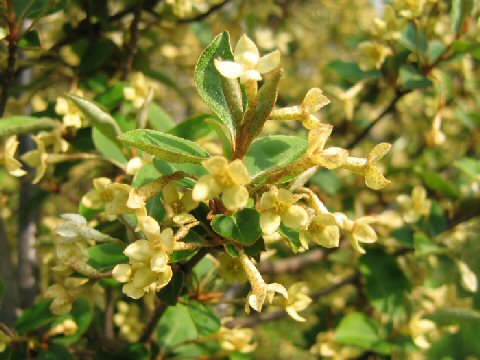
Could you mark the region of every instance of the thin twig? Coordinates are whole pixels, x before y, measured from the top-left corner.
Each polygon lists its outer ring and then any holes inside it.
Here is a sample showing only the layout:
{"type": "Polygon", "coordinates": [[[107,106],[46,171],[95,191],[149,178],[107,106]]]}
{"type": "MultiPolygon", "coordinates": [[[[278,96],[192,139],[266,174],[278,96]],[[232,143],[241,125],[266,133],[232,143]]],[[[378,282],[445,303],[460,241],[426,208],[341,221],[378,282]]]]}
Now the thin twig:
{"type": "Polygon", "coordinates": [[[328,250],[321,248],[317,248],[302,254],[287,258],[271,261],[261,262],[259,266],[259,271],[263,274],[268,275],[275,274],[290,273],[294,273],[304,268],[309,266],[313,263],[319,262],[325,258],[329,252],[328,250]]]}
{"type": "Polygon", "coordinates": [[[136,0],[134,12],[134,17],[131,23],[130,28],[130,37],[128,42],[125,47],[125,61],[122,73],[122,79],[125,81],[132,70],[134,59],[138,49],[137,47],[138,43],[138,33],[141,16],[143,4],[143,0],[136,0]]]}
{"type": "Polygon", "coordinates": [[[212,14],[218,11],[230,1],[231,0],[224,0],[224,1],[218,4],[211,7],[207,12],[203,13],[191,18],[178,19],[177,22],[180,23],[188,23],[195,22],[203,20],[208,17],[212,14]]]}

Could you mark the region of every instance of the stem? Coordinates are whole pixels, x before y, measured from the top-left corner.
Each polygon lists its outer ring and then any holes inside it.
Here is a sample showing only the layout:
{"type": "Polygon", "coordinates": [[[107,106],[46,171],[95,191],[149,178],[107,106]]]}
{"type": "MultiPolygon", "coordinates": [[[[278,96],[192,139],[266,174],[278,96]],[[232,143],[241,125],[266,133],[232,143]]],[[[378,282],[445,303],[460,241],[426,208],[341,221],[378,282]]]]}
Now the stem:
{"type": "Polygon", "coordinates": [[[130,28],[130,37],[128,42],[125,47],[125,61],[123,69],[122,79],[125,81],[132,70],[134,59],[138,49],[137,47],[138,41],[138,32],[141,15],[143,4],[143,0],[136,0],[135,4],[134,13],[134,17],[131,23],[130,28]]]}

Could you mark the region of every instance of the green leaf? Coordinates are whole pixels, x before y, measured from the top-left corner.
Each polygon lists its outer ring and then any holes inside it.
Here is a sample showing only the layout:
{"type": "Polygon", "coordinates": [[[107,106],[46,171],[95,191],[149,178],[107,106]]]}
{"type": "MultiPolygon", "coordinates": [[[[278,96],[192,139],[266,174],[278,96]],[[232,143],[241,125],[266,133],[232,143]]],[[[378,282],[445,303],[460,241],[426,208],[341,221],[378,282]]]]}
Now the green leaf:
{"type": "Polygon", "coordinates": [[[21,47],[37,47],[41,46],[41,42],[37,31],[28,31],[23,34],[18,44],[21,47]]]}
{"type": "Polygon", "coordinates": [[[380,335],[380,329],[378,324],[374,320],[359,312],[355,312],[347,315],[343,318],[337,327],[335,333],[336,341],[348,345],[356,346],[366,350],[373,350],[385,354],[390,354],[390,347],[388,343],[385,343],[383,339],[380,335]]]}
{"type": "Polygon", "coordinates": [[[230,110],[227,100],[222,90],[222,80],[221,75],[214,66],[214,60],[220,58],[227,60],[233,60],[233,55],[230,44],[230,39],[228,31],[223,33],[215,37],[211,44],[202,52],[195,69],[195,83],[200,96],[203,100],[229,129],[230,141],[234,138],[236,129],[234,116],[230,110]]]}
{"type": "Polygon", "coordinates": [[[72,94],[67,94],[66,97],[72,101],[83,113],[89,120],[93,126],[99,130],[105,137],[109,138],[113,142],[117,142],[118,144],[117,136],[121,134],[121,131],[114,118],[95,103],[82,98],[72,94]]]}
{"type": "Polygon", "coordinates": [[[425,317],[435,322],[441,326],[446,326],[458,324],[465,325],[469,323],[473,324],[480,325],[480,312],[476,310],[472,309],[464,308],[444,308],[439,310],[438,310],[433,313],[426,316],[425,317]]]}
{"type": "MultiPolygon", "coordinates": [[[[170,263],[183,262],[188,261],[190,258],[198,252],[198,248],[193,250],[181,250],[175,251],[171,254],[170,259],[170,263]]],[[[186,237],[182,239],[183,242],[188,243],[202,243],[204,242],[200,236],[195,231],[191,230],[190,230],[186,237]]]]}
{"type": "Polygon", "coordinates": [[[401,314],[404,310],[404,293],[410,289],[410,284],[398,264],[395,257],[386,253],[378,247],[370,250],[360,258],[360,271],[364,279],[367,296],[372,305],[379,311],[388,314],[393,317],[401,314]]]}
{"type": "Polygon", "coordinates": [[[268,170],[278,166],[283,166],[293,162],[298,159],[301,155],[305,153],[308,143],[306,139],[291,136],[281,135],[273,135],[258,139],[253,142],[245,158],[244,162],[252,177],[257,177],[268,170]]]}
{"type": "Polygon", "coordinates": [[[212,115],[208,114],[204,114],[187,119],[168,131],[169,134],[189,140],[194,141],[211,133],[213,130],[208,120],[212,118],[212,115]]]}
{"type": "Polygon", "coordinates": [[[337,194],[341,187],[341,182],[337,174],[333,171],[324,168],[320,168],[316,173],[310,180],[311,183],[319,187],[322,191],[331,196],[337,194]]]}
{"type": "Polygon", "coordinates": [[[102,105],[106,110],[111,111],[122,103],[124,99],[123,90],[126,85],[126,82],[116,82],[113,86],[106,90],[102,91],[102,93],[95,98],[95,101],[102,105]]]}
{"type": "Polygon", "coordinates": [[[180,269],[173,274],[171,281],[168,284],[168,285],[161,289],[157,296],[161,300],[165,303],[170,306],[174,306],[176,305],[181,292],[183,288],[184,280],[184,274],[180,269]]]}
{"type": "Polygon", "coordinates": [[[457,199],[460,195],[459,191],[453,184],[448,181],[444,179],[438,174],[430,171],[426,171],[421,174],[422,179],[426,186],[426,187],[443,195],[444,195],[453,200],[457,199]]]}
{"type": "Polygon", "coordinates": [[[471,158],[465,157],[459,159],[454,162],[454,166],[465,174],[470,177],[474,180],[479,181],[480,179],[480,159],[471,158]]]}
{"type": "Polygon", "coordinates": [[[358,64],[354,62],[348,62],[337,60],[332,62],[327,65],[327,69],[330,69],[334,71],[343,79],[351,83],[355,83],[362,80],[367,79],[381,78],[381,72],[377,70],[373,70],[365,71],[361,70],[358,64]]]}
{"type": "Polygon", "coordinates": [[[415,254],[418,255],[424,255],[433,253],[437,252],[440,248],[425,234],[420,232],[416,232],[414,236],[414,244],[415,254]]]}
{"type": "Polygon", "coordinates": [[[154,130],[143,129],[139,129],[125,133],[119,137],[120,141],[138,148],[157,157],[157,158],[174,163],[199,163],[210,156],[207,151],[197,144],[188,140],[183,139],[169,134],[165,134],[154,130]]]}
{"type": "Polygon", "coordinates": [[[423,54],[427,51],[427,39],[424,33],[417,30],[414,25],[408,24],[402,33],[402,35],[398,41],[401,45],[412,52],[418,51],[423,54]]]}
{"type": "Polygon", "coordinates": [[[44,300],[39,302],[31,307],[27,308],[22,314],[18,320],[15,327],[19,334],[25,334],[46,325],[55,319],[55,315],[51,314],[50,308],[51,300],[44,300]]]}
{"type": "Polygon", "coordinates": [[[0,136],[8,136],[18,134],[30,133],[34,133],[45,130],[51,130],[56,127],[56,123],[54,120],[47,118],[41,118],[25,116],[8,116],[10,117],[0,118],[0,136]]]}
{"type": "Polygon", "coordinates": [[[278,228],[278,232],[287,243],[294,253],[296,253],[300,250],[304,248],[303,247],[300,241],[300,235],[298,231],[281,224],[279,230],[278,228]]]}
{"type": "Polygon", "coordinates": [[[81,61],[78,67],[78,71],[83,75],[90,74],[101,67],[108,62],[114,53],[117,48],[115,44],[112,40],[104,38],[100,38],[100,39],[88,42],[88,44],[81,57],[81,61]]]}
{"type": "Polygon", "coordinates": [[[253,209],[246,208],[237,212],[231,216],[223,215],[219,215],[215,216],[211,223],[213,229],[219,234],[224,237],[238,242],[245,246],[249,246],[255,243],[261,235],[262,233],[259,222],[260,216],[259,212],[253,209]]]}
{"type": "Polygon", "coordinates": [[[152,102],[149,107],[148,116],[148,121],[151,127],[155,130],[166,132],[170,130],[175,126],[175,122],[172,118],[161,106],[154,102],[152,102]]]}
{"type": "Polygon", "coordinates": [[[474,5],[474,0],[453,0],[451,7],[451,17],[452,25],[453,29],[457,34],[461,32],[464,23],[466,19],[471,13],[473,9],[474,5]]]}
{"type": "Polygon", "coordinates": [[[409,90],[428,87],[432,85],[432,81],[426,77],[426,76],[419,72],[419,70],[413,66],[409,64],[405,64],[400,67],[399,74],[399,78],[403,88],[409,90]]]}
{"type": "Polygon", "coordinates": [[[209,306],[193,301],[189,301],[186,305],[182,304],[177,304],[176,306],[168,308],[159,323],[157,330],[157,338],[162,346],[169,349],[175,348],[177,351],[177,346],[183,342],[201,337],[209,336],[217,332],[220,328],[221,324],[217,314],[209,306]]]}
{"type": "Polygon", "coordinates": [[[106,243],[90,247],[88,250],[89,257],[88,264],[100,271],[104,271],[112,269],[116,265],[122,263],[127,263],[128,259],[123,253],[124,247],[118,245],[106,243]]]}
{"type": "Polygon", "coordinates": [[[94,314],[92,306],[88,302],[87,300],[81,298],[76,300],[69,315],[64,316],[55,321],[52,325],[53,326],[58,323],[61,323],[67,319],[72,319],[77,324],[78,328],[77,332],[75,334],[68,336],[62,336],[54,338],[53,342],[64,345],[70,345],[80,340],[83,334],[87,331],[89,327],[92,322],[94,314]]]}
{"type": "Polygon", "coordinates": [[[114,160],[122,164],[126,165],[128,161],[124,154],[120,145],[118,141],[112,139],[104,135],[99,129],[94,127],[92,130],[92,138],[96,149],[104,156],[109,159],[114,160]]]}

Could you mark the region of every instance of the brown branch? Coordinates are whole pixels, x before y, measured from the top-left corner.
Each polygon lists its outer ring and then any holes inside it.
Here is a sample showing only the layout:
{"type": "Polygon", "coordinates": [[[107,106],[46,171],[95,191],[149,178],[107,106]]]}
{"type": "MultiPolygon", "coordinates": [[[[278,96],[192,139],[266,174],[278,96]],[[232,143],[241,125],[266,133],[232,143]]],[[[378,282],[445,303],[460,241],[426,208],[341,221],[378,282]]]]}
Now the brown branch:
{"type": "Polygon", "coordinates": [[[122,72],[122,79],[126,80],[132,69],[135,56],[137,52],[138,38],[138,33],[141,16],[143,5],[143,0],[136,0],[134,12],[134,16],[130,26],[130,37],[128,42],[125,47],[125,61],[124,66],[122,72]]]}
{"type": "Polygon", "coordinates": [[[191,18],[179,19],[178,18],[177,23],[188,23],[195,22],[203,20],[208,17],[212,14],[218,11],[224,6],[231,1],[229,0],[224,0],[224,1],[218,4],[211,7],[207,12],[203,13],[191,18]]]}
{"type": "Polygon", "coordinates": [[[303,269],[309,266],[313,263],[315,263],[322,260],[331,252],[327,250],[322,248],[317,248],[302,254],[287,258],[278,260],[261,262],[259,266],[259,271],[263,274],[269,275],[272,274],[293,273],[303,269]]]}
{"type": "MultiPolygon", "coordinates": [[[[288,315],[285,310],[279,310],[274,312],[268,312],[260,313],[253,315],[245,317],[234,319],[226,323],[225,327],[229,328],[242,327],[253,327],[265,322],[280,320],[288,315]]],[[[328,295],[349,284],[353,284],[358,278],[358,274],[354,274],[336,283],[318,291],[310,295],[313,301],[317,301],[321,298],[328,295]]]]}

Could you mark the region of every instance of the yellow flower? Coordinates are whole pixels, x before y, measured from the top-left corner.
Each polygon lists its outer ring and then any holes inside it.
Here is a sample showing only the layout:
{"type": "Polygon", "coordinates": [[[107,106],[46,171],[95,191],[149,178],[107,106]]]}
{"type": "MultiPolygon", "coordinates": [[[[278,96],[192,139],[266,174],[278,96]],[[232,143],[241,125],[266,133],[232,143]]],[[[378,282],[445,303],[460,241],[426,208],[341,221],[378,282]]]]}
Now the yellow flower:
{"type": "Polygon", "coordinates": [[[275,109],[270,115],[270,120],[301,120],[304,126],[308,129],[312,129],[320,124],[320,120],[313,114],[321,109],[321,108],[330,103],[330,101],[323,93],[321,89],[317,88],[312,88],[307,93],[302,101],[301,105],[282,108],[280,109],[275,109]]]}
{"type": "Polygon", "coordinates": [[[125,87],[123,90],[124,98],[129,101],[131,101],[135,108],[139,108],[142,106],[148,95],[149,91],[152,86],[151,82],[146,79],[143,73],[139,72],[131,74],[131,86],[125,87]]]}
{"type": "Polygon", "coordinates": [[[64,286],[57,284],[52,285],[45,291],[44,296],[45,298],[49,298],[53,300],[50,306],[51,312],[56,315],[64,315],[70,312],[71,310],[74,299],[69,293],[67,289],[64,286]]]}
{"type": "Polygon", "coordinates": [[[293,195],[290,191],[273,186],[269,191],[262,194],[258,207],[260,214],[260,223],[263,233],[268,234],[272,234],[276,232],[282,222],[287,226],[297,230],[303,228],[307,225],[308,219],[308,213],[302,206],[294,204],[302,197],[299,195],[293,195]]]}
{"type": "Polygon", "coordinates": [[[457,266],[458,266],[461,278],[461,283],[463,288],[468,291],[474,293],[477,291],[478,287],[478,282],[477,278],[475,274],[469,267],[465,262],[458,260],[457,262],[457,266]]]}
{"type": "Polygon", "coordinates": [[[36,169],[36,175],[32,183],[35,184],[39,182],[43,177],[47,169],[47,165],[48,155],[46,151],[44,142],[37,136],[31,136],[35,142],[37,146],[37,150],[32,150],[22,155],[21,159],[30,166],[36,169]]]}
{"type": "Polygon", "coordinates": [[[48,132],[43,131],[38,133],[37,136],[44,144],[46,148],[50,146],[53,153],[63,153],[67,151],[69,147],[69,143],[62,138],[62,128],[56,128],[55,130],[48,132]]]}
{"type": "Polygon", "coordinates": [[[442,120],[441,113],[437,113],[433,121],[431,129],[426,135],[426,141],[429,146],[433,146],[440,145],[444,143],[446,139],[446,135],[442,132],[441,128],[442,120]]]}
{"type": "Polygon", "coordinates": [[[397,197],[397,201],[401,206],[403,210],[403,217],[406,223],[414,223],[420,219],[423,215],[425,217],[429,215],[431,206],[431,202],[427,198],[427,194],[425,188],[421,186],[415,186],[412,192],[411,197],[403,194],[397,197]]]}
{"type": "Polygon", "coordinates": [[[110,199],[106,191],[106,187],[112,183],[110,179],[105,177],[101,177],[93,179],[93,189],[89,191],[83,196],[81,201],[83,205],[88,208],[95,209],[100,209],[104,207],[106,202],[110,199]]]}
{"type": "Polygon", "coordinates": [[[192,194],[192,199],[198,202],[205,201],[214,198],[222,193],[222,200],[226,208],[230,210],[234,210],[242,208],[246,206],[249,196],[246,186],[251,180],[247,170],[242,161],[238,159],[229,164],[226,158],[222,157],[213,157],[202,162],[202,164],[206,167],[210,174],[201,176],[194,188],[192,194]]]}
{"type": "Polygon", "coordinates": [[[222,327],[216,335],[218,339],[223,350],[229,352],[236,352],[247,353],[251,352],[256,349],[256,345],[253,341],[254,334],[252,329],[246,328],[237,328],[231,329],[222,327]]]}
{"type": "Polygon", "coordinates": [[[120,300],[117,304],[117,313],[114,314],[113,319],[115,325],[119,328],[121,336],[131,342],[137,342],[139,339],[144,328],[144,324],[142,322],[140,318],[141,312],[140,308],[137,304],[133,303],[128,303],[120,300]]]}
{"type": "MultiPolygon", "coordinates": [[[[72,127],[78,129],[82,127],[82,113],[79,108],[68,100],[62,97],[58,97],[55,107],[55,112],[60,115],[63,115],[62,121],[66,127],[72,127]]],[[[73,92],[78,96],[83,97],[83,92],[77,90],[73,92]]]]}
{"type": "Polygon", "coordinates": [[[430,343],[428,339],[428,334],[431,334],[436,328],[435,323],[430,320],[421,318],[424,314],[420,312],[413,315],[410,320],[409,324],[410,330],[410,334],[414,343],[421,349],[427,349],[430,347],[430,343]]]}
{"type": "Polygon", "coordinates": [[[10,336],[9,336],[2,331],[0,329],[0,353],[4,352],[9,344],[10,344],[11,340],[10,336]]]}
{"type": "Polygon", "coordinates": [[[24,176],[27,172],[22,169],[22,164],[15,158],[15,154],[18,148],[19,143],[16,135],[7,138],[4,145],[4,154],[3,159],[5,167],[10,174],[16,177],[24,176]]]}
{"type": "Polygon", "coordinates": [[[343,165],[346,161],[348,157],[348,151],[338,147],[332,147],[324,149],[325,144],[332,132],[333,126],[324,124],[321,124],[309,131],[308,138],[308,145],[306,155],[310,162],[314,165],[322,166],[328,169],[333,169],[343,165]]]}
{"type": "Polygon", "coordinates": [[[308,295],[309,290],[305,283],[296,283],[288,288],[288,299],[284,300],[284,306],[286,311],[290,317],[297,321],[305,323],[306,319],[302,317],[297,313],[304,310],[311,304],[312,300],[308,295]]]}
{"type": "Polygon", "coordinates": [[[317,335],[316,343],[310,350],[313,354],[317,355],[321,355],[323,359],[323,357],[335,360],[339,360],[356,359],[364,352],[357,348],[345,346],[340,344],[336,341],[336,336],[335,331],[328,331],[326,332],[322,332],[317,335]]]}
{"type": "Polygon", "coordinates": [[[362,91],[364,86],[364,82],[360,81],[351,87],[345,90],[338,88],[335,89],[335,92],[339,100],[341,100],[343,104],[346,117],[349,121],[353,120],[355,111],[355,105],[358,94],[362,91]]]}
{"type": "Polygon", "coordinates": [[[78,326],[76,322],[71,319],[66,319],[63,321],[53,326],[48,332],[48,336],[60,335],[71,336],[75,334],[78,330],[78,326]]]}
{"type": "Polygon", "coordinates": [[[122,291],[128,296],[135,299],[142,297],[147,292],[154,291],[158,291],[169,283],[173,274],[171,268],[168,264],[169,260],[169,256],[173,250],[174,244],[173,230],[168,228],[160,232],[160,227],[154,219],[148,216],[138,216],[139,225],[149,240],[138,240],[131,244],[124,250],[124,254],[129,258],[129,264],[120,264],[115,266],[112,273],[114,278],[118,281],[124,283],[122,291]]]}
{"type": "Polygon", "coordinates": [[[359,44],[358,49],[360,53],[359,61],[359,65],[361,69],[365,71],[373,69],[380,69],[386,58],[392,54],[392,52],[390,48],[377,42],[366,41],[359,44]]]}
{"type": "Polygon", "coordinates": [[[344,165],[345,168],[357,173],[365,175],[365,182],[366,186],[372,189],[377,190],[381,189],[391,183],[385,178],[379,169],[375,164],[377,161],[384,157],[391,147],[391,144],[387,143],[380,143],[373,148],[367,158],[348,157],[344,165]]]}
{"type": "Polygon", "coordinates": [[[417,17],[421,15],[426,2],[425,0],[396,0],[393,2],[393,6],[400,16],[410,19],[417,17]]]}
{"type": "Polygon", "coordinates": [[[361,254],[366,254],[365,250],[360,246],[360,243],[373,243],[377,241],[377,236],[373,228],[369,224],[373,223],[376,220],[370,216],[366,216],[359,218],[354,221],[350,220],[342,213],[334,213],[337,223],[341,227],[346,230],[350,232],[350,241],[354,249],[361,254]]]}
{"type": "Polygon", "coordinates": [[[118,240],[95,229],[90,227],[84,217],[80,215],[76,214],[64,214],[60,216],[66,221],[57,228],[56,232],[59,236],[59,242],[64,243],[71,243],[76,242],[80,240],[102,242],[114,242],[118,241],[118,240]]]}
{"type": "Polygon", "coordinates": [[[277,68],[280,63],[280,52],[277,50],[260,57],[259,51],[256,45],[248,36],[244,34],[237,43],[234,50],[234,61],[230,61],[215,59],[214,63],[216,68],[224,77],[232,79],[240,78],[240,82],[244,84],[249,81],[258,81],[262,80],[261,74],[267,73],[277,68]]]}
{"type": "Polygon", "coordinates": [[[174,222],[179,225],[182,225],[189,222],[196,221],[193,215],[188,213],[198,207],[198,202],[192,199],[192,190],[179,191],[174,183],[169,183],[164,187],[163,192],[164,205],[167,213],[167,217],[173,219],[174,222]]]}
{"type": "Polygon", "coordinates": [[[310,221],[307,226],[305,230],[300,231],[300,241],[304,247],[309,242],[314,242],[322,246],[329,248],[338,247],[339,245],[340,234],[338,225],[337,224],[334,215],[327,213],[321,213],[314,216],[310,221]]]}

